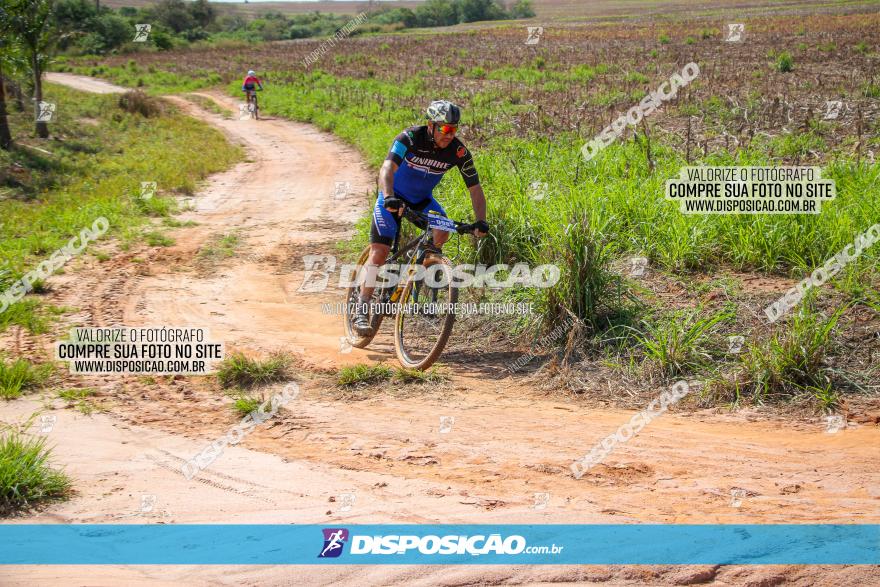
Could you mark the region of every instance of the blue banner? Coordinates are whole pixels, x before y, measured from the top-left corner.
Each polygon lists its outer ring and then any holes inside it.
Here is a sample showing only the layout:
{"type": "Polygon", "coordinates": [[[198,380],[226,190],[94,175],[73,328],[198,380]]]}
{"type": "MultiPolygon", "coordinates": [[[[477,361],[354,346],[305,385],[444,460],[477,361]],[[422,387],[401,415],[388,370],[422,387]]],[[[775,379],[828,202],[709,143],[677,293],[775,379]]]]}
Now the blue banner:
{"type": "Polygon", "coordinates": [[[443,564],[880,564],[880,525],[652,525],[632,524],[610,525],[126,525],[45,525],[7,524],[0,527],[0,564],[443,564]]]}

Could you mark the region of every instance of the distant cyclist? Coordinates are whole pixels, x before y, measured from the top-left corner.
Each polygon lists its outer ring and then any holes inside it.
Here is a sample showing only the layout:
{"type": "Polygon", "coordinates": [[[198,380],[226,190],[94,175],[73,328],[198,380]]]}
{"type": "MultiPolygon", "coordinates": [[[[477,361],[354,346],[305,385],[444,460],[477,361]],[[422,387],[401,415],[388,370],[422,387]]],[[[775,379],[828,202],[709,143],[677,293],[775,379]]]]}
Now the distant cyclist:
{"type": "Polygon", "coordinates": [[[242,91],[249,93],[255,91],[256,86],[261,90],[263,90],[262,84],[260,79],[256,77],[255,71],[249,70],[243,82],[242,87],[242,91]]]}
{"type": "Polygon", "coordinates": [[[246,101],[249,106],[254,101],[254,111],[256,108],[256,96],[255,92],[258,87],[262,92],[263,88],[260,78],[257,78],[254,70],[249,70],[242,84],[242,89],[246,94],[246,101]]]}
{"type": "MultiPolygon", "coordinates": [[[[482,238],[489,232],[489,226],[486,221],[486,201],[471,154],[459,139],[455,137],[461,114],[460,108],[449,101],[439,100],[431,103],[426,111],[427,125],[409,127],[397,136],[380,170],[378,197],[374,207],[370,236],[370,255],[366,265],[368,279],[361,288],[360,303],[356,305],[352,325],[359,336],[371,336],[368,306],[374,287],[367,285],[387,259],[391,246],[399,228],[404,205],[427,214],[433,211],[445,216],[445,211],[433,196],[432,191],[448,170],[457,166],[470,193],[471,201],[477,221],[475,235],[482,238]]],[[[433,233],[434,255],[440,255],[442,246],[449,238],[449,233],[435,229],[433,233]]]]}

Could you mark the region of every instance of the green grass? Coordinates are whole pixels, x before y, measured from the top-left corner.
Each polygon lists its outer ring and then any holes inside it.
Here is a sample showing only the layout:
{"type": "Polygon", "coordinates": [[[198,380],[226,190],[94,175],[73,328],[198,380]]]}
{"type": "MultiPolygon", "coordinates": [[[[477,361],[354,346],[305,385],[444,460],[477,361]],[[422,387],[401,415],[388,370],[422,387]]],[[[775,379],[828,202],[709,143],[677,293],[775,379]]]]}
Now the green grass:
{"type": "Polygon", "coordinates": [[[92,388],[74,388],[72,389],[63,389],[58,392],[58,397],[66,401],[68,407],[74,407],[82,413],[88,415],[95,411],[95,409],[104,409],[101,405],[96,402],[89,400],[98,392],[92,388]]]}
{"type": "Polygon", "coordinates": [[[47,447],[45,438],[28,436],[20,432],[8,430],[0,433],[0,517],[5,517],[31,508],[47,501],[65,499],[71,494],[72,482],[66,474],[51,467],[49,463],[51,456],[51,449],[47,447]]]}
{"type": "Polygon", "coordinates": [[[249,414],[258,408],[262,404],[261,400],[244,392],[240,392],[234,397],[234,401],[232,405],[232,409],[238,416],[243,417],[249,414]]]}
{"type": "Polygon", "coordinates": [[[62,307],[58,307],[42,303],[34,297],[25,297],[20,302],[10,305],[5,312],[0,313],[0,333],[13,325],[19,326],[34,334],[42,334],[48,332],[50,326],[60,314],[64,313],[69,309],[62,307]]]}
{"type": "Polygon", "coordinates": [[[78,74],[102,78],[118,85],[142,89],[147,93],[153,95],[185,93],[207,88],[221,84],[223,80],[218,73],[200,70],[185,76],[160,70],[153,67],[145,71],[121,66],[116,67],[104,65],[93,66],[83,65],[57,66],[56,71],[67,71],[78,74]]]}
{"type": "Polygon", "coordinates": [[[213,113],[218,114],[228,119],[232,117],[229,111],[219,105],[213,100],[204,96],[193,94],[187,94],[184,98],[194,103],[203,109],[213,113]]]}
{"type": "Polygon", "coordinates": [[[173,239],[162,233],[155,231],[150,231],[143,234],[146,241],[150,246],[163,247],[172,246],[175,242],[173,239]]]}
{"type": "Polygon", "coordinates": [[[399,367],[393,368],[383,365],[376,365],[358,364],[339,369],[336,380],[338,385],[348,387],[359,385],[367,385],[389,381],[405,384],[435,384],[449,381],[449,376],[436,366],[425,371],[409,369],[399,367]]]}
{"type": "Polygon", "coordinates": [[[343,386],[352,386],[362,384],[373,384],[391,379],[394,375],[394,370],[388,366],[382,365],[376,365],[356,364],[358,365],[344,367],[339,370],[337,377],[337,384],[343,386]]]}
{"type": "Polygon", "coordinates": [[[425,371],[421,370],[409,369],[399,367],[395,369],[392,380],[398,382],[405,384],[415,383],[420,384],[433,384],[442,383],[450,380],[450,377],[435,366],[425,371]]]}
{"type": "Polygon", "coordinates": [[[740,364],[732,379],[710,381],[706,392],[729,401],[738,402],[744,397],[758,403],[805,397],[819,402],[826,409],[835,406],[839,398],[834,385],[833,372],[826,363],[826,358],[834,347],[833,334],[847,306],[839,307],[827,316],[814,310],[811,293],[801,308],[795,311],[784,328],[772,334],[768,339],[750,342],[740,360],[740,364]]]}
{"type": "Polygon", "coordinates": [[[190,220],[186,221],[181,221],[175,218],[162,218],[162,225],[171,228],[192,227],[198,225],[198,223],[194,221],[190,220]]]}
{"type": "Polygon", "coordinates": [[[264,360],[251,359],[241,353],[234,353],[221,363],[217,372],[217,377],[222,387],[227,388],[235,387],[248,388],[288,379],[289,375],[290,357],[282,354],[274,354],[264,360]]]}
{"type": "Polygon", "coordinates": [[[209,242],[200,249],[197,255],[199,259],[204,261],[215,262],[232,257],[241,243],[239,235],[235,231],[220,235],[214,235],[209,242]]]}
{"type": "Polygon", "coordinates": [[[656,366],[666,375],[670,377],[693,373],[712,362],[710,339],[722,322],[732,319],[734,314],[726,312],[717,312],[713,314],[707,314],[698,308],[693,310],[673,312],[654,320],[643,321],[643,331],[635,335],[645,353],[648,363],[656,366]]]}
{"type": "MultiPolygon", "coordinates": [[[[212,173],[225,169],[243,158],[242,148],[228,144],[222,134],[202,122],[182,115],[169,108],[164,115],[148,118],[125,112],[118,107],[116,97],[93,95],[47,83],[47,101],[57,103],[57,123],[50,124],[50,133],[66,137],[63,141],[41,141],[32,138],[31,113],[11,112],[14,139],[39,146],[51,154],[20,147],[10,152],[0,151],[0,187],[8,190],[12,195],[0,201],[0,216],[3,226],[0,236],[0,266],[10,272],[2,281],[10,283],[34,268],[100,217],[108,218],[110,227],[108,234],[119,239],[123,247],[141,239],[144,232],[150,230],[150,217],[166,217],[177,209],[173,193],[192,193],[198,180],[212,173]],[[161,194],[145,202],[140,197],[140,181],[157,181],[161,194]]],[[[33,331],[44,331],[48,312],[40,312],[32,297],[26,297],[0,314],[0,332],[13,323],[25,326],[33,331]]]]}
{"type": "Polygon", "coordinates": [[[25,392],[39,388],[53,371],[51,364],[35,365],[23,358],[19,358],[8,364],[5,359],[0,358],[0,398],[8,400],[20,397],[25,392]]]}
{"type": "Polygon", "coordinates": [[[786,52],[781,52],[776,58],[776,69],[780,72],[785,73],[793,71],[794,67],[794,63],[790,53],[786,52]]]}

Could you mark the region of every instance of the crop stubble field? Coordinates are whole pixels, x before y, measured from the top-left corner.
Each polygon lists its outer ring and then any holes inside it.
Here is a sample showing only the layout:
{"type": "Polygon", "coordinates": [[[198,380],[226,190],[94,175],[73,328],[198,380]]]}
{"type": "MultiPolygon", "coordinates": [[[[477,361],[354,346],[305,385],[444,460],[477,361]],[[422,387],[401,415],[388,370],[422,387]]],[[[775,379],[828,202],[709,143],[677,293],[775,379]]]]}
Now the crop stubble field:
{"type": "MultiPolygon", "coordinates": [[[[526,27],[505,25],[433,34],[422,32],[345,40],[308,68],[301,60],[320,45],[322,39],[169,53],[149,53],[69,62],[66,68],[163,93],[182,81],[194,86],[223,84],[234,94],[242,71],[252,67],[266,73],[265,112],[312,122],[354,143],[374,166],[383,159],[394,133],[416,122],[426,101],[444,96],[465,108],[461,137],[472,149],[487,192],[494,236],[480,245],[468,244],[460,256],[463,261],[557,263],[564,270],[561,286],[549,291],[479,292],[483,297],[505,295],[534,302],[539,311],[531,322],[505,324],[499,338],[515,332],[522,342],[547,331],[572,313],[582,321],[576,336],[567,337],[566,361],[549,363],[550,381],[580,393],[600,383],[614,389],[647,389],[670,377],[697,376],[707,382],[702,403],[800,398],[796,404],[829,409],[840,406],[842,394],[857,392],[858,402],[875,403],[878,342],[878,252],[870,249],[802,305],[791,319],[769,326],[761,309],[880,219],[880,189],[876,159],[880,154],[880,18],[875,5],[860,3],[776,3],[770,10],[718,1],[695,17],[629,17],[616,10],[646,8],[641,4],[606,10],[607,22],[547,24],[538,44],[525,46],[526,27]],[[686,165],[817,165],[837,183],[838,198],[816,216],[685,216],[662,197],[664,182],[686,165]],[[701,74],[672,100],[588,163],[579,154],[582,145],[688,62],[698,63],[701,74]],[[627,257],[642,254],[650,260],[650,276],[636,280],[623,278],[627,257]],[[738,357],[725,353],[727,335],[746,335],[746,350],[738,357]],[[743,42],[724,42],[727,22],[745,23],[743,42]],[[840,100],[844,106],[836,119],[825,117],[828,100],[840,100]],[[546,197],[533,198],[534,183],[546,184],[546,197]]],[[[451,216],[465,218],[470,212],[465,190],[456,177],[444,180],[437,192],[451,216]]],[[[452,345],[449,362],[473,363],[475,342],[463,335],[452,345]]],[[[362,220],[355,248],[364,242],[368,225],[362,220]]],[[[538,14],[559,7],[561,3],[541,3],[538,14]]]]}

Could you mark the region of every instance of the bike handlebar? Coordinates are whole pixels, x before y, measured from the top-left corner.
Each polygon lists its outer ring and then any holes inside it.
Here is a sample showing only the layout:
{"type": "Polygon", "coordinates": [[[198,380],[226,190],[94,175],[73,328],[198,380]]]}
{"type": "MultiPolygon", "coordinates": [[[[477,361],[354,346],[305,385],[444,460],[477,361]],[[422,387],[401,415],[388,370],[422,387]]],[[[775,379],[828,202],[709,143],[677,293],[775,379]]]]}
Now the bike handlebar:
{"type": "MultiPolygon", "coordinates": [[[[404,215],[408,217],[411,221],[415,219],[419,219],[428,222],[431,218],[431,216],[427,214],[413,210],[406,205],[404,208],[404,215]]],[[[457,234],[472,234],[476,228],[475,223],[463,223],[453,220],[452,221],[455,225],[457,234]]]]}

